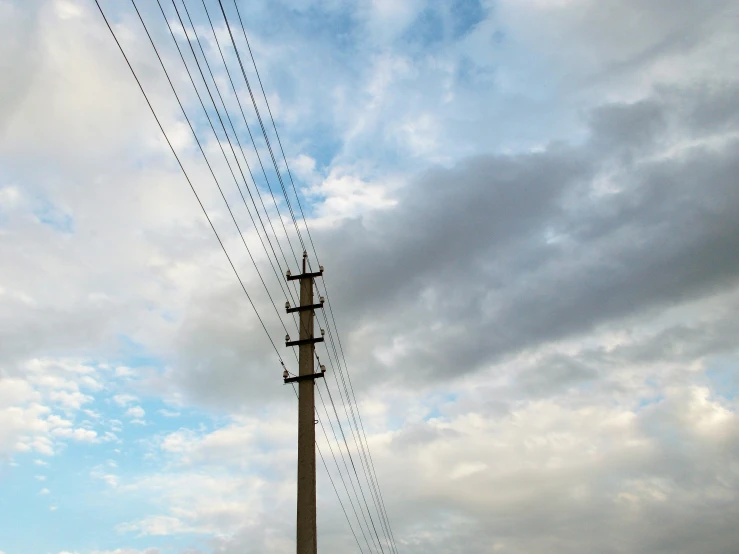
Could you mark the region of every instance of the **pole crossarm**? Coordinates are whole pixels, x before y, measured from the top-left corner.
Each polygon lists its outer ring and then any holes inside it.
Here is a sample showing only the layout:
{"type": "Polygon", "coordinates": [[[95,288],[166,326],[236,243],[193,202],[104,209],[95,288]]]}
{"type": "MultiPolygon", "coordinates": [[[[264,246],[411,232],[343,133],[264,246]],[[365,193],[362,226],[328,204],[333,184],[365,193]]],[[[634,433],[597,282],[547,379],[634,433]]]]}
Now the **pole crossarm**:
{"type": "Polygon", "coordinates": [[[286,347],[306,345],[309,344],[313,344],[324,341],[324,337],[316,337],[312,338],[309,338],[292,341],[286,341],[286,347]]]}
{"type": "Polygon", "coordinates": [[[323,271],[303,273],[298,275],[292,275],[288,273],[285,278],[289,281],[295,280],[299,280],[318,277],[323,275],[323,271]]]}
{"type": "Polygon", "coordinates": [[[289,383],[302,381],[307,380],[312,380],[318,378],[323,378],[324,376],[323,372],[317,373],[306,375],[301,375],[287,378],[283,379],[285,384],[289,383]]]}
{"type": "Polygon", "coordinates": [[[309,310],[321,309],[324,305],[323,303],[314,304],[305,306],[298,306],[294,307],[286,308],[286,313],[291,313],[309,310]]]}

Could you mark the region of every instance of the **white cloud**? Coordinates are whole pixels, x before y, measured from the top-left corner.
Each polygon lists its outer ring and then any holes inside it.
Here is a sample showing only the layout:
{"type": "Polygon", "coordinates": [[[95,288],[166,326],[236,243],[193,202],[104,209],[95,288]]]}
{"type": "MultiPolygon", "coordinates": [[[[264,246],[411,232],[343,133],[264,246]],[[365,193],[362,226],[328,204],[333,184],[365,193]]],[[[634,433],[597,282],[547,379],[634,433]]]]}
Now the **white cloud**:
{"type": "Polygon", "coordinates": [[[119,366],[115,368],[115,377],[132,377],[136,375],[136,371],[131,368],[124,366],[119,366]]]}
{"type": "Polygon", "coordinates": [[[121,548],[113,550],[95,550],[90,554],[160,554],[161,550],[159,548],[151,547],[143,550],[127,548],[121,548]]]}
{"type": "Polygon", "coordinates": [[[169,516],[150,516],[139,521],[132,523],[124,523],[117,526],[116,530],[121,533],[135,532],[142,535],[155,536],[161,536],[172,535],[184,532],[193,532],[193,530],[186,527],[178,518],[169,516]]]}
{"type": "Polygon", "coordinates": [[[38,493],[41,495],[48,495],[50,492],[48,488],[44,488],[38,493]]]}
{"type": "Polygon", "coordinates": [[[19,204],[21,200],[22,196],[20,191],[17,186],[7,186],[0,188],[0,205],[3,209],[8,210],[19,204]]]}
{"type": "Polygon", "coordinates": [[[113,396],[113,401],[119,406],[123,407],[131,403],[138,401],[138,398],[135,396],[127,394],[121,394],[113,396]]]}
{"type": "Polygon", "coordinates": [[[54,454],[54,437],[65,437],[83,441],[94,441],[94,431],[79,429],[72,431],[74,414],[82,409],[83,404],[93,401],[93,397],[79,391],[80,387],[99,391],[101,384],[90,376],[96,370],[76,360],[68,358],[32,358],[19,363],[12,377],[0,380],[0,421],[5,432],[0,432],[0,451],[35,452],[49,456],[54,454]],[[52,407],[64,411],[66,418],[52,412],[52,407]]]}
{"type": "Polygon", "coordinates": [[[83,410],[83,413],[89,417],[93,419],[98,420],[101,418],[101,414],[94,410],[85,409],[87,410],[83,410]]]}
{"type": "Polygon", "coordinates": [[[93,442],[91,443],[99,442],[99,438],[96,431],[82,428],[77,428],[73,429],[67,428],[57,428],[51,433],[55,436],[63,438],[69,438],[81,442],[93,442]]]}
{"type": "Polygon", "coordinates": [[[100,479],[104,481],[109,486],[114,488],[118,486],[118,477],[114,475],[110,474],[108,474],[100,476],[100,479]]]}
{"type": "Polygon", "coordinates": [[[46,420],[47,424],[52,428],[58,428],[62,427],[64,428],[73,426],[73,422],[69,420],[64,419],[56,414],[51,414],[46,420]]]}
{"type": "Polygon", "coordinates": [[[144,417],[146,411],[139,405],[130,407],[126,412],[126,415],[130,417],[139,419],[144,417]]]}
{"type": "Polygon", "coordinates": [[[321,209],[322,213],[328,215],[332,218],[343,218],[355,216],[373,209],[391,208],[396,202],[392,199],[387,197],[388,191],[387,181],[380,184],[374,184],[364,181],[350,170],[342,168],[334,168],[329,175],[316,186],[311,189],[311,194],[323,196],[324,200],[321,209]]]}

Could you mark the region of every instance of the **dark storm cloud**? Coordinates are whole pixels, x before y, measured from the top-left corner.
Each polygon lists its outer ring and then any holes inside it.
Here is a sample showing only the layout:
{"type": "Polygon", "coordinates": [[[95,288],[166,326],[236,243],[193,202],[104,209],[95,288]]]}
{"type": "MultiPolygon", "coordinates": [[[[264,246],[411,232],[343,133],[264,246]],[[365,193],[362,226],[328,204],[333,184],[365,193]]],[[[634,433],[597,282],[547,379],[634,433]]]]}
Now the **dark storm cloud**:
{"type": "MultiPolygon", "coordinates": [[[[586,333],[598,327],[659,310],[733,286],[739,274],[739,185],[738,143],[729,137],[716,146],[704,141],[727,127],[716,121],[737,90],[726,87],[710,90],[666,90],[641,103],[604,105],[589,114],[590,138],[580,146],[550,145],[544,152],[476,157],[449,169],[437,168],[427,171],[401,192],[397,208],[346,221],[327,232],[315,232],[349,359],[361,373],[373,367],[373,383],[390,368],[373,357],[375,349],[391,348],[399,336],[405,343],[385,378],[413,381],[424,375],[453,377],[547,342],[586,333]]],[[[247,305],[227,300],[241,294],[236,284],[221,294],[216,289],[193,301],[181,332],[173,379],[207,402],[248,405],[270,391],[280,396],[277,361],[247,305]]],[[[521,388],[536,396],[594,377],[593,372],[576,360],[549,360],[546,379],[536,371],[521,376],[521,388]]],[[[260,290],[256,292],[260,310],[270,320],[273,309],[260,290]]],[[[277,346],[290,368],[294,361],[278,340],[277,346]]],[[[273,335],[281,338],[282,330],[275,325],[273,335]]]]}
{"type": "MultiPolygon", "coordinates": [[[[734,287],[739,276],[739,141],[726,133],[737,129],[728,106],[739,98],[736,87],[665,89],[638,103],[602,105],[587,116],[590,138],[579,146],[551,145],[541,152],[474,157],[450,169],[432,168],[401,191],[396,208],[345,221],[329,231],[314,231],[349,358],[359,372],[373,367],[373,383],[389,378],[413,382],[425,374],[445,378],[468,372],[541,344],[577,335],[734,287]],[[390,365],[378,362],[374,352],[392,348],[400,336],[404,344],[390,365]]],[[[229,299],[240,292],[237,286],[229,286],[221,301],[209,294],[194,300],[180,335],[175,379],[197,395],[217,402],[249,403],[274,388],[277,363],[249,310],[236,314],[229,299]]],[[[552,364],[544,383],[539,375],[522,376],[522,387],[535,396],[548,387],[559,388],[594,375],[573,360],[552,364]]],[[[274,311],[260,291],[256,292],[262,314],[274,311]]],[[[294,363],[279,341],[278,348],[289,365],[294,363]]],[[[276,325],[273,336],[282,337],[276,325]]]]}
{"type": "Polygon", "coordinates": [[[332,262],[328,275],[341,321],[351,322],[354,329],[378,325],[374,345],[411,332],[416,343],[402,356],[403,367],[439,374],[469,371],[484,363],[527,347],[592,330],[599,325],[665,307],[734,286],[739,275],[739,218],[739,140],[708,133],[732,130],[716,113],[731,113],[727,106],[736,96],[736,87],[716,90],[668,90],[640,103],[603,105],[590,115],[590,139],[579,147],[550,146],[542,152],[505,156],[482,156],[460,163],[456,168],[429,170],[402,193],[397,209],[346,222],[338,229],[319,235],[320,248],[332,262]]]}

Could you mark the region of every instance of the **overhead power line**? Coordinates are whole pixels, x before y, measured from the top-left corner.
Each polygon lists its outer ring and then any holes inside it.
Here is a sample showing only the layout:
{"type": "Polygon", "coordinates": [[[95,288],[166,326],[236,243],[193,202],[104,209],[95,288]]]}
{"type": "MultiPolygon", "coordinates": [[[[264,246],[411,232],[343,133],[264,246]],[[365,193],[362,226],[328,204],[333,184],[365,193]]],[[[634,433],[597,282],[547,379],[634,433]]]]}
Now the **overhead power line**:
{"type": "MultiPolygon", "coordinates": [[[[284,368],[284,363],[266,327],[233,262],[202,201],[195,188],[193,183],[162,124],[139,78],[121,44],[98,0],[94,0],[98,9],[115,42],[132,74],[165,140],[194,195],[201,209],[216,237],[230,265],[240,284],[243,291],[250,303],[276,354],[279,361],[284,368]]],[[[322,453],[317,445],[320,457],[327,471],[328,475],[346,518],[352,533],[357,541],[358,547],[362,550],[337,489],[331,476],[322,453]]]]}
{"type": "MultiPolygon", "coordinates": [[[[318,388],[319,397],[332,430],[353,491],[368,532],[366,536],[321,418],[321,426],[363,537],[372,552],[377,545],[384,552],[383,544],[397,554],[397,547],[381,492],[365,431],[324,277],[321,272],[331,323],[325,311],[323,317],[330,347],[325,343],[329,364],[334,369],[333,373],[360,463],[378,517],[381,534],[377,528],[335,403],[328,382],[324,382],[333,412],[329,411],[318,388]],[[343,440],[348,463],[332,421],[333,414],[343,440]],[[354,481],[349,470],[350,464],[354,474],[354,481]],[[353,485],[355,480],[360,494],[353,485]]],[[[229,111],[210,62],[185,0],[180,1],[195,41],[189,40],[189,32],[176,1],[171,0],[178,20],[186,36],[189,49],[236,167],[235,171],[204,100],[161,3],[156,1],[196,95],[239,193],[282,292],[296,303],[288,282],[286,290],[281,282],[282,265],[277,250],[288,268],[289,264],[249,163],[247,155],[229,111]],[[250,188],[247,172],[252,182],[266,219],[265,223],[250,188]],[[256,221],[242,191],[238,172],[257,216],[256,221]],[[247,173],[243,169],[237,151],[241,154],[247,173]],[[195,44],[205,65],[205,70],[201,65],[195,44]],[[276,250],[269,233],[268,226],[277,245],[276,250]]],[[[186,120],[252,263],[283,328],[287,334],[285,324],[214,170],[154,41],[135,2],[131,0],[182,113],[186,120]]],[[[155,119],[211,227],[283,367],[284,362],[237,269],[155,111],[144,88],[108,20],[98,0],[96,4],[137,83],[155,119]]],[[[222,1],[217,1],[258,121],[298,239],[305,253],[306,247],[283,178],[222,1]]],[[[297,263],[297,257],[251,129],[205,0],[201,0],[216,45],[249,137],[285,235],[288,247],[297,263]]],[[[274,118],[236,0],[233,4],[258,81],[291,185],[316,262],[320,264],[307,221],[274,118]]],[[[362,549],[330,472],[329,477],[358,546],[362,549]]],[[[301,336],[306,329],[293,318],[301,336]]],[[[312,285],[322,297],[317,281],[312,280],[312,285]]],[[[328,473],[326,460],[320,455],[328,473]]],[[[315,349],[312,354],[318,359],[315,349]]]]}
{"type": "MultiPolygon", "coordinates": [[[[270,118],[291,183],[303,219],[303,223],[309,238],[313,252],[316,257],[316,261],[320,266],[320,262],[307,222],[284,150],[269,103],[246,32],[245,26],[236,0],[232,0],[236,11],[245,42],[251,58],[270,118]]],[[[273,152],[250,86],[235,42],[228,21],[222,1],[218,0],[229,34],[246,82],[269,151],[288,206],[301,244],[305,248],[293,211],[290,205],[290,201],[282,180],[279,169],[274,157],[273,152]]],[[[362,450],[372,475],[377,498],[379,499],[379,508],[382,513],[381,517],[388,532],[394,549],[398,549],[391,529],[387,512],[379,487],[376,473],[366,439],[366,434],[357,406],[357,416],[360,422],[356,432],[361,433],[364,443],[362,450]]],[[[322,276],[329,311],[337,337],[349,384],[355,406],[356,400],[341,342],[326,283],[325,276],[322,276]]],[[[331,330],[326,319],[326,327],[331,338],[331,330]]],[[[316,283],[319,294],[321,293],[316,283]]]]}
{"type": "MultiPolygon", "coordinates": [[[[303,250],[305,250],[305,246],[300,235],[295,216],[287,196],[286,190],[279,171],[258,107],[248,78],[226,14],[222,1],[218,0],[230,39],[233,47],[252,102],[253,107],[257,116],[263,136],[272,160],[275,170],[286,200],[287,206],[296,229],[303,250]]],[[[261,159],[255,144],[255,150],[261,165],[261,159]]],[[[288,238],[288,243],[290,243],[289,236],[285,227],[285,233],[288,238]]],[[[279,214],[279,210],[275,199],[275,206],[279,214]]],[[[270,191],[274,200],[274,196],[270,186],[270,191]]],[[[298,260],[296,255],[295,260],[299,266],[298,260]]],[[[281,220],[284,228],[284,221],[281,220]]]]}
{"type": "Polygon", "coordinates": [[[223,242],[207,212],[192,182],[175,150],[140,81],[128,58],[101,7],[98,0],[94,0],[104,20],[135,79],[155,120],[190,187],[197,201],[203,212],[240,284],[242,289],[250,303],[275,352],[282,365],[283,361],[262,319],[257,310],[255,305],[244,284],[232,260],[227,251],[223,242]]]}

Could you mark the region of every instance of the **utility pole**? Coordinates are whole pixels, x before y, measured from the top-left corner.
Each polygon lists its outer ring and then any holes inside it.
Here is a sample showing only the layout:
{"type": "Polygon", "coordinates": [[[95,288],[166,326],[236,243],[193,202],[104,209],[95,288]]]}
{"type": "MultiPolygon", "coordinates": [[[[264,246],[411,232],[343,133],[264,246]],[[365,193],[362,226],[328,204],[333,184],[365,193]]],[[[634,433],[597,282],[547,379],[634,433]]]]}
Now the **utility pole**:
{"type": "Polygon", "coordinates": [[[315,419],[314,396],[314,379],[323,377],[324,365],[318,373],[314,372],[314,355],[315,343],[324,341],[322,329],[320,337],[314,337],[314,310],[323,307],[323,297],[317,305],[313,301],[313,279],[323,274],[323,267],[317,272],[307,273],[307,253],[303,252],[302,273],[293,277],[289,270],[286,276],[288,281],[300,280],[300,306],[292,307],[286,302],[287,313],[299,312],[299,340],[293,341],[286,335],[286,347],[299,346],[299,375],[291,378],[286,369],[283,375],[285,383],[299,382],[298,433],[297,504],[297,554],[317,554],[316,499],[315,419]]]}

